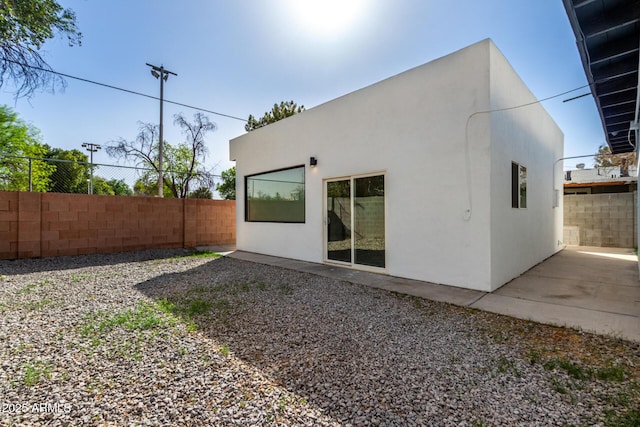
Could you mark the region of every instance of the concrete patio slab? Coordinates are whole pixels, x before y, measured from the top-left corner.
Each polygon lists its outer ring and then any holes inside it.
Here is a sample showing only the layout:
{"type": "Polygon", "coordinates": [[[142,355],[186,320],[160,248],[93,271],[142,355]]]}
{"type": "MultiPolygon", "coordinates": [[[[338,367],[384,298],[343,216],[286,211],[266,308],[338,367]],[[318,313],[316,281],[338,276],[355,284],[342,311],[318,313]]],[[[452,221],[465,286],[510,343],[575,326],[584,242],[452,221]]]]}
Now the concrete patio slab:
{"type": "Polygon", "coordinates": [[[495,294],[489,294],[470,306],[477,309],[541,323],[568,327],[603,335],[608,335],[633,341],[640,342],[640,320],[639,316],[633,316],[565,305],[561,305],[495,294]]]}
{"type": "Polygon", "coordinates": [[[638,261],[634,249],[568,246],[562,251],[534,267],[524,274],[492,293],[484,296],[471,306],[475,308],[540,322],[577,328],[596,333],[617,336],[640,342],[640,284],[638,276],[638,261]]]}
{"type": "Polygon", "coordinates": [[[574,247],[566,248],[494,292],[489,293],[345,268],[239,251],[227,254],[233,258],[305,272],[423,298],[487,311],[542,323],[575,328],[594,333],[609,335],[640,342],[640,286],[637,257],[632,249],[589,247],[574,247]]]}

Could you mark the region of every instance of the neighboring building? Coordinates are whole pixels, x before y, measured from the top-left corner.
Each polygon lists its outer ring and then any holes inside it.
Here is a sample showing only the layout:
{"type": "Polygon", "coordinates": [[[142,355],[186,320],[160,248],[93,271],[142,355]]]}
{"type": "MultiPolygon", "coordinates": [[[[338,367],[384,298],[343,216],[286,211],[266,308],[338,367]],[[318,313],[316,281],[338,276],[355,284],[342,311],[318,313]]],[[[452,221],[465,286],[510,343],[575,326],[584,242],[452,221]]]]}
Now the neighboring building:
{"type": "Polygon", "coordinates": [[[491,292],[561,249],[562,231],[562,201],[559,182],[552,181],[563,172],[557,160],[563,156],[563,134],[490,39],[231,140],[229,157],[237,162],[237,249],[246,251],[372,271],[414,279],[491,292]]]}
{"type": "Polygon", "coordinates": [[[623,193],[637,191],[637,166],[630,166],[625,168],[617,167],[603,167],[591,169],[583,169],[569,170],[564,172],[564,194],[590,194],[613,193],[623,193]]]}

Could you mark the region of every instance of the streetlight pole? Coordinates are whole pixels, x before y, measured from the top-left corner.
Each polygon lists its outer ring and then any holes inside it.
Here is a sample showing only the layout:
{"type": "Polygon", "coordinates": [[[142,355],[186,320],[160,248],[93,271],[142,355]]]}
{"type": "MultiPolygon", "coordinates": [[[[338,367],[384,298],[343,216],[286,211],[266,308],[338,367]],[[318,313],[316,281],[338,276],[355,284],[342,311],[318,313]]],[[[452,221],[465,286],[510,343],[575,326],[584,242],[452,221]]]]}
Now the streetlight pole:
{"type": "Polygon", "coordinates": [[[96,152],[102,148],[99,144],[89,143],[82,143],[82,147],[86,149],[86,150],[90,152],[90,179],[88,189],[88,194],[93,194],[93,153],[96,152]]]}
{"type": "Polygon", "coordinates": [[[151,68],[151,73],[155,78],[160,80],[160,110],[159,133],[159,143],[158,166],[158,197],[163,197],[163,120],[163,89],[164,83],[168,78],[170,74],[177,76],[177,74],[165,69],[162,64],[160,67],[147,63],[145,64],[151,68]]]}

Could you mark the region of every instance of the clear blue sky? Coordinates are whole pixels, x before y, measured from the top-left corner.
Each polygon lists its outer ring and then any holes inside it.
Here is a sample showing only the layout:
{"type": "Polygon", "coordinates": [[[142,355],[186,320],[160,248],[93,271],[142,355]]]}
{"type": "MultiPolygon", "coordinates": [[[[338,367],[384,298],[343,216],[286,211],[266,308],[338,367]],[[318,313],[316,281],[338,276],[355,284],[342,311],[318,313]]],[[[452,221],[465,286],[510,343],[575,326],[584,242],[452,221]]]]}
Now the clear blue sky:
{"type": "MultiPolygon", "coordinates": [[[[514,1],[510,0],[246,0],[60,0],[62,6],[74,9],[83,38],[81,47],[68,47],[64,39],[56,39],[45,46],[45,59],[57,71],[157,96],[160,86],[144,63],[162,65],[178,74],[166,82],[164,98],[243,118],[261,115],[277,102],[289,99],[310,108],[490,37],[538,99],[544,98],[587,84],[574,38],[561,0],[514,1]]],[[[37,93],[29,100],[14,101],[8,87],[0,91],[0,102],[10,105],[26,120],[41,130],[43,142],[55,147],[79,148],[84,141],[105,145],[117,138],[135,139],[139,121],[158,123],[158,101],[68,79],[65,92],[37,93]]],[[[543,103],[565,134],[565,157],[593,153],[605,139],[592,96],[565,103],[561,100],[587,92],[583,90],[543,103]]],[[[244,122],[211,115],[219,129],[208,136],[209,165],[217,165],[217,173],[233,165],[228,159],[228,140],[244,133],[244,122]]],[[[196,111],[165,104],[165,139],[174,144],[182,137],[172,123],[172,115],[181,111],[190,117],[196,111]]],[[[95,154],[96,163],[115,163],[103,150],[95,154]]],[[[585,160],[570,161],[565,168],[585,160]]]]}

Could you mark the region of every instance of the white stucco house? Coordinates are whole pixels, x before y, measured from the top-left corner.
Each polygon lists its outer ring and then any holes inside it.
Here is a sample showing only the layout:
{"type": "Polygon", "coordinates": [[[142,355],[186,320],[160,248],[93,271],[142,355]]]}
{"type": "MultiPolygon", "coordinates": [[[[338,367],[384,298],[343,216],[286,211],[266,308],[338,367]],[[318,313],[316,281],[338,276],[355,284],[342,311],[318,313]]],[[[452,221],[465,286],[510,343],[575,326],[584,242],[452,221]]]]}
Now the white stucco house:
{"type": "Polygon", "coordinates": [[[245,251],[378,272],[390,275],[491,292],[558,251],[562,244],[562,168],[563,134],[490,39],[486,40],[229,141],[231,158],[237,166],[237,249],[245,251]]]}

